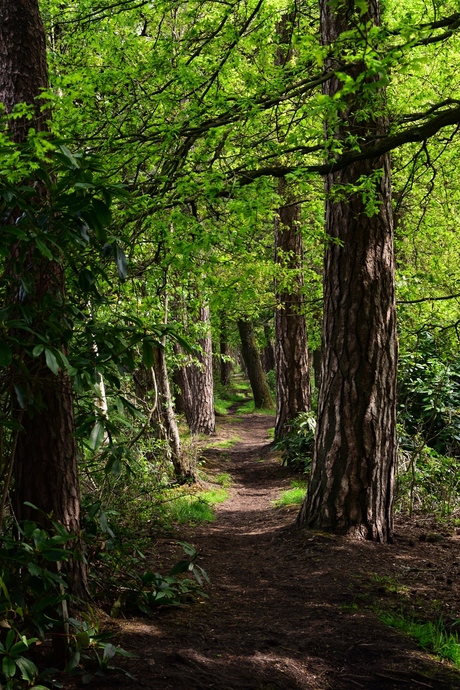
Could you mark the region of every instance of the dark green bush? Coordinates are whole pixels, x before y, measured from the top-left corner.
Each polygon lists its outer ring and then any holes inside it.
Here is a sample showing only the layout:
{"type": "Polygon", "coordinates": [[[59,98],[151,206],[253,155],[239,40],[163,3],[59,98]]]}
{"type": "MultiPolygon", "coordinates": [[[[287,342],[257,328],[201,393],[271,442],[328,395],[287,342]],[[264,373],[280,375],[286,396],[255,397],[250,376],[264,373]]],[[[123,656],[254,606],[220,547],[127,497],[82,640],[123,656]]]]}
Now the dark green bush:
{"type": "Polygon", "coordinates": [[[289,466],[296,470],[306,473],[310,471],[316,425],[316,420],[313,412],[302,412],[290,423],[288,433],[279,441],[275,443],[274,448],[282,451],[282,461],[283,465],[289,466]]]}

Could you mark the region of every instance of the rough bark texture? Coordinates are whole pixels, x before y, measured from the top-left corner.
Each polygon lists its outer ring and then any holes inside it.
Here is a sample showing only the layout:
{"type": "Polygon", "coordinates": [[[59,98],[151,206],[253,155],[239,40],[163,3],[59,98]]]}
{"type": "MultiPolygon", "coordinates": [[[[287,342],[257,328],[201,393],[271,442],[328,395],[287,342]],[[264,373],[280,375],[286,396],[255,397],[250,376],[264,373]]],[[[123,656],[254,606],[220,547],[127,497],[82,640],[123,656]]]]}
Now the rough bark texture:
{"type": "Polygon", "coordinates": [[[202,306],[199,310],[198,318],[208,331],[208,335],[198,340],[199,351],[195,356],[200,364],[193,364],[183,369],[181,373],[182,386],[181,387],[187,422],[192,434],[205,434],[209,435],[215,433],[215,423],[212,354],[212,341],[210,331],[210,314],[208,306],[202,306]]]}
{"type": "MultiPolygon", "coordinates": [[[[33,374],[33,380],[29,382],[38,403],[34,409],[27,409],[22,419],[23,433],[19,434],[14,461],[15,483],[14,506],[18,520],[29,518],[43,521],[43,515],[24,505],[24,501],[30,501],[46,514],[61,522],[71,531],[78,534],[80,523],[80,501],[72,392],[69,379],[63,372],[56,377],[42,361],[33,374]]],[[[46,128],[46,113],[40,113],[39,94],[48,84],[45,35],[37,0],[0,0],[0,100],[9,114],[17,103],[26,103],[34,106],[35,116],[31,121],[17,119],[11,125],[14,137],[19,142],[25,139],[29,126],[41,131],[46,128]]],[[[28,324],[39,329],[46,316],[41,305],[61,301],[65,290],[63,269],[57,263],[44,260],[33,263],[34,293],[30,298],[37,323],[28,324]]],[[[74,560],[68,568],[72,593],[82,597],[87,591],[85,566],[74,560]]],[[[12,279],[12,301],[18,292],[12,279]]],[[[24,359],[26,366],[34,364],[24,359]]],[[[37,198],[41,195],[37,189],[37,198]]]]}
{"type": "Polygon", "coordinates": [[[241,341],[242,355],[244,361],[251,387],[254,399],[254,404],[256,409],[269,408],[273,408],[273,403],[262,366],[258,348],[256,341],[252,322],[244,320],[238,320],[238,327],[241,341]]]}
{"type": "MultiPolygon", "coordinates": [[[[303,245],[300,227],[300,205],[293,203],[280,207],[279,218],[275,223],[275,261],[281,268],[296,272],[296,285],[287,290],[276,291],[277,307],[275,311],[275,343],[277,396],[275,434],[275,440],[282,439],[288,430],[288,424],[301,412],[309,411],[311,405],[310,382],[306,321],[303,312],[303,296],[302,292],[303,282],[302,266],[303,258],[303,245]]],[[[281,197],[286,196],[286,183],[282,178],[279,182],[279,190],[281,197]]]]}
{"type": "Polygon", "coordinates": [[[37,130],[46,129],[47,112],[41,113],[38,98],[41,89],[48,87],[48,74],[46,58],[46,38],[39,11],[38,0],[0,0],[0,100],[4,105],[7,113],[11,113],[15,105],[22,103],[33,105],[35,109],[33,122],[21,118],[12,123],[16,140],[21,141],[26,137],[28,129],[32,126],[37,130]]]}
{"type": "MultiPolygon", "coordinates": [[[[303,297],[302,293],[303,281],[303,244],[300,224],[301,208],[291,197],[284,177],[278,180],[278,191],[285,204],[280,207],[278,216],[275,220],[275,261],[281,269],[296,272],[295,285],[287,289],[276,289],[277,308],[274,315],[275,327],[276,385],[277,389],[276,404],[275,441],[283,438],[289,429],[288,425],[300,412],[309,411],[311,403],[310,379],[306,322],[303,312],[303,297]]],[[[292,33],[296,20],[296,12],[291,12],[283,15],[276,28],[279,44],[275,57],[275,64],[280,66],[292,59],[294,52],[292,46],[292,33]]]]}
{"type": "Polygon", "coordinates": [[[275,370],[276,366],[275,347],[270,331],[270,327],[266,325],[264,328],[264,333],[266,341],[266,345],[263,349],[261,357],[262,362],[262,366],[265,373],[275,370]]]}
{"type": "MultiPolygon", "coordinates": [[[[363,175],[370,176],[377,170],[383,170],[382,176],[376,180],[376,193],[380,210],[369,218],[360,194],[350,194],[346,200],[335,202],[328,196],[326,211],[326,233],[341,242],[330,242],[325,255],[324,308],[321,387],[319,395],[317,433],[309,489],[299,517],[300,524],[313,528],[338,532],[383,542],[391,541],[393,528],[393,478],[396,455],[395,402],[397,351],[394,281],[393,230],[389,158],[385,154],[377,159],[353,164],[341,172],[329,175],[326,181],[326,195],[334,185],[354,183],[363,175]]],[[[364,105],[359,93],[350,97],[348,110],[342,114],[343,125],[336,130],[339,139],[351,134],[360,138],[383,133],[386,123],[380,118],[361,120],[357,113],[364,105]]],[[[338,10],[322,0],[321,11],[323,42],[328,44],[349,27],[348,20],[354,4],[348,2],[338,10]]],[[[368,4],[370,13],[361,20],[379,24],[379,4],[374,0],[368,4]]],[[[332,96],[340,87],[338,80],[332,80],[325,92],[332,96]]],[[[363,68],[358,66],[353,75],[355,79],[363,68]]]]}

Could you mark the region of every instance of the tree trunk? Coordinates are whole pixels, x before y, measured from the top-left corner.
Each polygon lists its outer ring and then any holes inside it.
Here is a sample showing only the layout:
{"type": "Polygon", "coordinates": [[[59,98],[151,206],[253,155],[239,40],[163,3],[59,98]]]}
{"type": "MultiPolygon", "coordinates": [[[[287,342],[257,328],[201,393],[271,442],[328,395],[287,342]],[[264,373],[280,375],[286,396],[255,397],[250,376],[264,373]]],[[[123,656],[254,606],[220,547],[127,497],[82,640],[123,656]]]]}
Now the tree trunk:
{"type": "Polygon", "coordinates": [[[221,313],[220,322],[220,381],[223,387],[228,387],[231,381],[232,363],[229,359],[230,354],[229,341],[228,343],[229,336],[226,322],[227,318],[225,313],[221,313]]]}
{"type": "MultiPolygon", "coordinates": [[[[278,216],[275,220],[275,261],[282,273],[296,273],[294,287],[280,289],[275,285],[277,304],[275,315],[275,339],[276,385],[277,389],[276,406],[275,440],[279,440],[287,434],[289,424],[300,412],[309,411],[311,404],[310,379],[306,322],[303,312],[303,243],[300,225],[301,207],[290,198],[285,178],[278,180],[278,192],[285,204],[280,207],[278,216]]],[[[283,15],[276,28],[279,39],[279,45],[275,55],[275,65],[281,66],[293,58],[292,35],[296,20],[296,12],[290,12],[283,15]]]]}
{"type": "Polygon", "coordinates": [[[212,341],[210,331],[210,314],[208,305],[199,308],[199,320],[207,331],[206,335],[198,340],[199,351],[194,355],[199,364],[192,364],[184,369],[181,374],[183,387],[181,387],[187,422],[192,434],[205,434],[210,435],[215,433],[215,423],[212,356],[212,341]]]}
{"type": "MultiPolygon", "coordinates": [[[[326,236],[332,237],[325,254],[324,305],[321,388],[319,394],[317,431],[310,484],[299,518],[300,525],[385,542],[391,541],[393,529],[393,482],[397,448],[395,428],[397,345],[395,311],[393,231],[389,157],[385,155],[377,159],[355,163],[339,173],[329,175],[326,180],[326,236]],[[350,190],[346,200],[334,200],[330,193],[335,185],[355,185],[362,176],[374,176],[377,207],[371,214],[359,192],[350,190]]],[[[348,98],[347,111],[340,114],[343,124],[337,128],[336,137],[342,140],[349,136],[362,140],[370,136],[379,137],[385,132],[385,121],[380,117],[363,119],[363,112],[371,112],[382,105],[384,94],[374,89],[371,104],[360,91],[348,98]]],[[[346,8],[321,0],[322,43],[328,44],[349,28],[353,4],[348,2],[346,8]]],[[[368,13],[358,21],[362,24],[379,25],[379,9],[376,0],[368,2],[368,13]]],[[[332,97],[341,87],[336,77],[328,83],[325,92],[332,97]]],[[[355,80],[365,68],[359,64],[352,75],[355,80]]]]}
{"type": "Polygon", "coordinates": [[[176,476],[181,480],[194,479],[193,473],[186,463],[181,447],[180,437],[173,405],[170,388],[165,353],[164,349],[159,348],[155,350],[155,374],[157,382],[158,391],[160,419],[162,425],[165,438],[168,442],[171,460],[173,464],[176,476]]]}
{"type": "MultiPolygon", "coordinates": [[[[306,321],[303,312],[303,275],[302,271],[303,255],[303,245],[300,227],[300,205],[293,203],[280,207],[279,218],[275,223],[275,261],[283,270],[296,271],[295,286],[277,292],[277,308],[275,312],[275,341],[277,397],[277,407],[275,427],[275,441],[283,438],[288,430],[288,424],[300,413],[311,409],[310,378],[306,321]]],[[[279,194],[287,200],[286,183],[282,178],[279,182],[279,194]]]]}
{"type": "Polygon", "coordinates": [[[241,341],[242,355],[247,371],[253,394],[255,408],[260,409],[264,408],[269,409],[273,407],[273,403],[262,366],[258,348],[256,341],[252,322],[245,320],[238,320],[238,327],[241,341]]]}
{"type": "Polygon", "coordinates": [[[34,107],[34,119],[19,118],[10,123],[15,140],[20,142],[26,138],[29,128],[33,127],[38,131],[45,130],[49,111],[40,112],[40,89],[48,87],[48,71],[46,57],[46,37],[39,10],[38,0],[0,0],[0,102],[4,104],[6,113],[11,113],[17,104],[26,103],[34,107]]]}
{"type": "MultiPolygon", "coordinates": [[[[80,495],[78,477],[72,390],[68,376],[62,372],[56,377],[47,367],[44,358],[28,383],[35,396],[35,402],[26,409],[22,418],[23,433],[19,433],[14,460],[15,493],[14,502],[17,520],[30,518],[44,522],[43,515],[24,505],[24,501],[29,501],[45,514],[60,522],[73,533],[78,534],[80,527],[80,495]]],[[[39,90],[48,86],[45,34],[39,11],[38,0],[0,0],[0,100],[9,114],[17,103],[28,103],[34,107],[34,118],[29,121],[23,118],[13,121],[10,126],[16,141],[24,140],[30,127],[40,130],[46,129],[47,113],[40,113],[39,90]]],[[[64,292],[64,272],[58,263],[43,259],[33,264],[34,293],[29,297],[31,311],[39,312],[34,323],[27,326],[38,329],[47,319],[42,307],[55,301],[62,303],[64,292]]],[[[82,562],[73,561],[68,569],[72,594],[82,597],[87,593],[86,570],[82,562]]],[[[11,302],[16,301],[17,287],[12,277],[11,302]]],[[[26,366],[33,365],[24,354],[23,360],[26,366]]]]}
{"type": "Polygon", "coordinates": [[[263,350],[261,359],[263,369],[266,374],[270,371],[276,370],[276,363],[275,348],[274,343],[271,337],[270,328],[267,324],[264,327],[264,332],[266,343],[263,350]]]}

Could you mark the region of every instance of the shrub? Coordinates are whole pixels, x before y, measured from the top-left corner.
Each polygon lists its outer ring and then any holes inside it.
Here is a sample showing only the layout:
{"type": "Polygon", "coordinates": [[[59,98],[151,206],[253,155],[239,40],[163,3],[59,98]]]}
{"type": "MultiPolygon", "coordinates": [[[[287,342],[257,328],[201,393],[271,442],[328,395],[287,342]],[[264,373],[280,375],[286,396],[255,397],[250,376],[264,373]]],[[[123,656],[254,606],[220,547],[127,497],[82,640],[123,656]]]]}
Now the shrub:
{"type": "Polygon", "coordinates": [[[279,441],[273,447],[282,452],[282,464],[288,466],[305,473],[309,472],[311,463],[311,455],[313,450],[314,438],[316,426],[316,420],[312,412],[302,412],[290,423],[288,433],[279,441]]]}

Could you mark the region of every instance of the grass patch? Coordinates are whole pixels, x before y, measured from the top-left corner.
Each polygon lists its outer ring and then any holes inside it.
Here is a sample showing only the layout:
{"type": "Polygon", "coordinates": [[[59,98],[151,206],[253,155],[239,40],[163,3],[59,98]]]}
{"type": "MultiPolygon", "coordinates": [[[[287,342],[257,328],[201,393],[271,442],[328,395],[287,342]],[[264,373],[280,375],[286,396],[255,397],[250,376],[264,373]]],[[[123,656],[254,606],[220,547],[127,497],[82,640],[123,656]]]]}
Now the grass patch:
{"type": "Polygon", "coordinates": [[[457,633],[451,633],[447,632],[441,620],[436,623],[418,623],[401,615],[386,612],[379,615],[380,619],[385,625],[399,630],[417,641],[418,645],[423,649],[433,653],[441,659],[446,659],[454,663],[457,668],[460,669],[460,643],[457,633]]]}
{"type": "Polygon", "coordinates": [[[274,415],[274,410],[270,408],[271,409],[258,408],[256,409],[252,399],[242,405],[237,408],[237,412],[241,414],[250,414],[254,413],[266,415],[274,415]]]}
{"type": "Polygon", "coordinates": [[[208,444],[206,447],[209,448],[227,449],[233,447],[237,443],[241,441],[241,438],[237,436],[233,436],[232,438],[208,444]]]}
{"type": "Polygon", "coordinates": [[[238,391],[250,391],[251,387],[249,382],[244,380],[236,380],[234,379],[231,384],[232,388],[238,391]]]}
{"type": "Polygon", "coordinates": [[[182,495],[167,501],[165,505],[165,510],[167,518],[173,522],[179,524],[196,524],[215,521],[215,513],[212,506],[225,501],[228,497],[228,492],[223,488],[218,488],[194,494],[182,495]]]}
{"type": "Polygon", "coordinates": [[[247,400],[247,395],[243,392],[238,392],[234,393],[225,393],[218,395],[215,394],[214,399],[214,407],[215,413],[219,416],[224,416],[228,415],[229,408],[234,404],[242,402],[247,400]]]}
{"type": "Polygon", "coordinates": [[[287,490],[283,491],[279,499],[275,500],[273,504],[277,507],[282,507],[300,505],[302,504],[305,497],[306,491],[306,483],[298,480],[294,480],[290,482],[292,488],[287,490]]]}
{"type": "Polygon", "coordinates": [[[233,402],[232,400],[223,399],[219,398],[214,398],[214,408],[216,415],[221,416],[226,416],[228,413],[228,409],[232,406],[233,402]]]}
{"type": "Polygon", "coordinates": [[[214,477],[214,481],[218,484],[222,486],[223,488],[227,488],[232,485],[233,480],[232,476],[228,473],[222,473],[214,477]]]}
{"type": "Polygon", "coordinates": [[[272,427],[267,430],[268,437],[271,439],[274,439],[275,433],[275,427],[272,427]]]}

